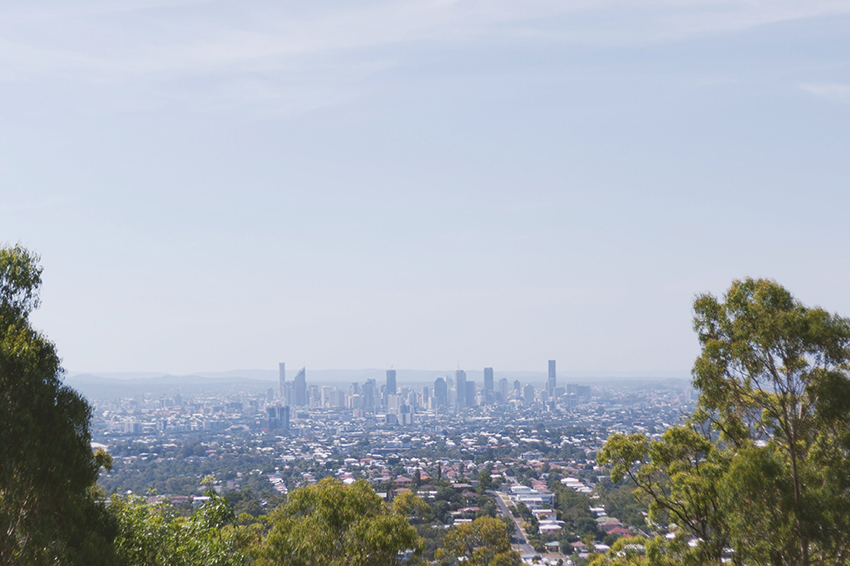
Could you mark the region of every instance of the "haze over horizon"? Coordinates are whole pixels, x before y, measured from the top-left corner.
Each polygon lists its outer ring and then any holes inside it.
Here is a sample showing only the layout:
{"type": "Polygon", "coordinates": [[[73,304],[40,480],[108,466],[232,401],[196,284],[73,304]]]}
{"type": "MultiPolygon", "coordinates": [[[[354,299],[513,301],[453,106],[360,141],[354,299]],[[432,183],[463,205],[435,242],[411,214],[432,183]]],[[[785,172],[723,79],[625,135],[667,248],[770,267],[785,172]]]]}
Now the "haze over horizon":
{"type": "MultiPolygon", "coordinates": [[[[259,378],[271,381],[277,381],[279,375],[277,370],[255,368],[214,371],[193,371],[179,374],[153,371],[141,372],[128,371],[106,372],[66,370],[67,377],[74,377],[87,375],[117,379],[134,379],[150,377],[184,377],[188,376],[209,377],[236,377],[259,378]]],[[[642,371],[568,370],[557,373],[560,380],[585,377],[590,379],[601,378],[657,378],[661,379],[672,378],[690,379],[689,371],[642,371]]],[[[311,376],[319,375],[318,380],[330,376],[340,376],[333,379],[346,379],[350,376],[374,375],[383,378],[387,370],[379,368],[307,368],[308,381],[311,376]]],[[[425,369],[395,368],[399,384],[411,376],[435,375],[453,377],[455,370],[441,369],[425,369]]],[[[494,369],[495,374],[505,376],[521,375],[534,376],[545,380],[548,374],[546,370],[494,369]]],[[[472,380],[483,373],[483,368],[462,368],[472,380]]],[[[286,370],[288,380],[292,380],[300,368],[286,370]]]]}
{"type": "Polygon", "coordinates": [[[14,0],[0,8],[0,243],[21,243],[41,255],[44,268],[42,306],[32,319],[56,344],[65,366],[94,372],[152,371],[186,374],[199,367],[344,367],[538,368],[548,359],[589,372],[678,372],[691,367],[699,349],[691,325],[691,303],[698,292],[722,294],[735,277],[773,277],[805,303],[850,316],[850,267],[847,260],[850,160],[850,1],[608,2],[410,2],[324,3],[128,0],[77,0],[34,4],[14,0]]]}

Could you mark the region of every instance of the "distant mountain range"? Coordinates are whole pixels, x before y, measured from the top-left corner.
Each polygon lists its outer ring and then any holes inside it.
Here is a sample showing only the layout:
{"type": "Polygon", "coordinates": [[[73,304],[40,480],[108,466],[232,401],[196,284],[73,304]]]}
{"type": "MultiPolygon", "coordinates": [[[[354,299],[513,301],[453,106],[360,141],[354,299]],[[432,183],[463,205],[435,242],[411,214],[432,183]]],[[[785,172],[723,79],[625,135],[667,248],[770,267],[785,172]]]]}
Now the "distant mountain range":
{"type": "Polygon", "coordinates": [[[218,394],[243,391],[260,393],[266,390],[272,384],[267,380],[240,378],[216,378],[193,375],[176,376],[163,374],[154,374],[150,377],[130,377],[118,378],[89,374],[73,374],[66,377],[65,382],[88,398],[95,399],[149,395],[159,396],[172,395],[178,392],[197,395],[210,394],[218,394]]]}

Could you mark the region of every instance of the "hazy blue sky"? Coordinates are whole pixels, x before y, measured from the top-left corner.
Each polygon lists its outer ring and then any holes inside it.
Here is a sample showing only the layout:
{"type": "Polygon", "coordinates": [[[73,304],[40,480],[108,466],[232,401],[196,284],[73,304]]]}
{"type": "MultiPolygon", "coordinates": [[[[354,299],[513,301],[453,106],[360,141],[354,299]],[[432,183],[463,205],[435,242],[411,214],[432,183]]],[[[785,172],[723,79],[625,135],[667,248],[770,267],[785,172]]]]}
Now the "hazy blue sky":
{"type": "Polygon", "coordinates": [[[5,1],[0,8],[0,242],[22,242],[43,256],[43,307],[34,321],[56,341],[68,369],[80,371],[187,371],[277,367],[350,368],[363,367],[541,369],[554,357],[562,370],[688,371],[697,350],[689,316],[695,292],[722,293],[734,277],[773,277],[805,302],[850,314],[850,1],[405,1],[401,2],[5,1]]]}

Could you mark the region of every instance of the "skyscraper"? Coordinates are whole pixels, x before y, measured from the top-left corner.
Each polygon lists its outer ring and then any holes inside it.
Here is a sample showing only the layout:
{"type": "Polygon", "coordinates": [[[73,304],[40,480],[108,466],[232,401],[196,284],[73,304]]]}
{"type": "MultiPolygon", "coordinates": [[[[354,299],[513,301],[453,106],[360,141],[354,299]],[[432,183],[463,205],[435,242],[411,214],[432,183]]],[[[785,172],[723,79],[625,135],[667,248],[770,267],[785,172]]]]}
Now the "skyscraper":
{"type": "Polygon", "coordinates": [[[397,391],[396,374],[395,370],[391,369],[386,371],[386,385],[384,389],[382,398],[384,407],[388,408],[392,398],[397,395],[397,391]]]}
{"type": "Polygon", "coordinates": [[[270,430],[268,431],[274,430],[280,428],[278,417],[278,408],[274,406],[267,406],[266,409],[266,418],[261,423],[261,429],[270,430]]]}
{"type": "Polygon", "coordinates": [[[467,406],[466,397],[466,373],[462,370],[458,369],[456,372],[455,386],[456,394],[456,400],[457,408],[462,408],[467,406]]]}
{"type": "Polygon", "coordinates": [[[306,378],[306,368],[302,368],[296,375],[294,381],[295,405],[300,407],[307,405],[308,401],[307,399],[306,378]]]}
{"type": "Polygon", "coordinates": [[[279,365],[279,395],[282,402],[285,398],[285,388],[286,390],[285,382],[286,384],[285,375],[285,363],[281,362],[279,365]]]}
{"type": "Polygon", "coordinates": [[[546,391],[549,397],[554,397],[555,393],[556,383],[556,360],[548,360],[548,378],[547,382],[546,391]]]}
{"type": "Polygon", "coordinates": [[[387,394],[397,394],[396,370],[391,369],[386,371],[386,378],[387,382],[386,387],[387,394]]]}
{"type": "Polygon", "coordinates": [[[373,379],[368,379],[364,384],[362,388],[362,404],[364,411],[372,413],[375,412],[377,390],[376,381],[373,379]]]}
{"type": "Polygon", "coordinates": [[[490,404],[494,402],[494,375],[492,367],[485,367],[484,370],[484,395],[485,403],[490,404]]]}
{"type": "Polygon", "coordinates": [[[293,403],[293,398],[294,384],[291,380],[284,383],[284,394],[282,402],[283,406],[291,406],[293,403]]]}
{"type": "Polygon", "coordinates": [[[534,402],[535,398],[535,390],[532,384],[526,384],[523,390],[523,402],[526,406],[530,405],[534,402]]]}
{"type": "Polygon", "coordinates": [[[505,378],[501,378],[499,384],[499,390],[501,397],[501,402],[505,403],[508,399],[508,380],[505,378]]]}
{"type": "Polygon", "coordinates": [[[435,380],[434,385],[434,394],[436,407],[445,407],[448,403],[448,390],[446,380],[442,377],[440,377],[435,380]]]}
{"type": "Polygon", "coordinates": [[[476,406],[476,386],[474,381],[468,380],[466,383],[466,406],[476,406]]]}
{"type": "Polygon", "coordinates": [[[271,406],[266,408],[266,413],[267,419],[261,424],[261,428],[269,430],[283,429],[288,430],[290,429],[290,408],[283,406],[271,406]]]}
{"type": "Polygon", "coordinates": [[[278,417],[280,424],[280,428],[287,430],[291,429],[290,428],[290,407],[286,406],[278,408],[278,417]]]}

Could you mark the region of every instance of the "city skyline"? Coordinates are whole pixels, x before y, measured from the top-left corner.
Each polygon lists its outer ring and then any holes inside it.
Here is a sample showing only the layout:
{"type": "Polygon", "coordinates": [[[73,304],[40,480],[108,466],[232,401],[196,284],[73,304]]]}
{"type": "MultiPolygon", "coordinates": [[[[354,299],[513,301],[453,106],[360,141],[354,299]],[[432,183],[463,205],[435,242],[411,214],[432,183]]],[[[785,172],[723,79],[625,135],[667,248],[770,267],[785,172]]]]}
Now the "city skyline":
{"type": "MultiPolygon", "coordinates": [[[[431,381],[398,383],[397,369],[386,369],[384,383],[380,384],[373,378],[334,383],[310,382],[306,379],[306,367],[302,367],[291,382],[286,379],[285,362],[278,362],[278,392],[271,387],[266,390],[263,403],[267,408],[265,421],[261,428],[268,431],[279,427],[289,429],[290,407],[298,409],[320,408],[352,410],[355,417],[384,414],[388,424],[410,425],[425,412],[458,412],[478,407],[505,407],[512,404],[526,406],[537,402],[548,411],[553,410],[560,401],[569,407],[575,396],[587,396],[591,386],[574,383],[558,387],[556,381],[555,360],[548,360],[547,378],[538,392],[533,380],[527,380],[521,388],[517,379],[513,391],[509,391],[507,376],[511,373],[497,374],[493,367],[485,367],[481,372],[483,383],[479,388],[474,370],[470,376],[461,368],[456,369],[453,376],[441,375],[431,381]],[[499,376],[499,390],[495,389],[495,379],[499,376]]],[[[258,403],[253,409],[260,409],[258,403]]]]}
{"type": "MultiPolygon", "coordinates": [[[[80,371],[70,370],[66,372],[66,376],[93,376],[121,380],[154,378],[171,376],[178,377],[232,378],[238,377],[279,382],[280,370],[251,368],[220,371],[191,371],[184,373],[123,371],[112,372],[80,371]]],[[[564,378],[609,379],[675,378],[690,379],[690,369],[674,370],[615,371],[595,370],[567,369],[560,372],[564,378]]],[[[387,370],[379,368],[320,368],[310,369],[311,373],[331,374],[330,381],[337,381],[346,379],[345,375],[367,376],[384,379],[387,370]]],[[[517,369],[509,368],[501,369],[485,366],[477,368],[468,368],[463,371],[479,376],[486,381],[485,370],[492,369],[498,374],[527,376],[538,380],[545,384],[548,380],[547,368],[517,369]]],[[[420,374],[435,375],[450,377],[456,373],[455,369],[402,368],[394,370],[402,377],[399,384],[411,379],[418,380],[420,374]]],[[[294,378],[297,370],[286,370],[286,375],[294,378]]],[[[292,384],[292,380],[287,378],[286,384],[292,384]]]]}

